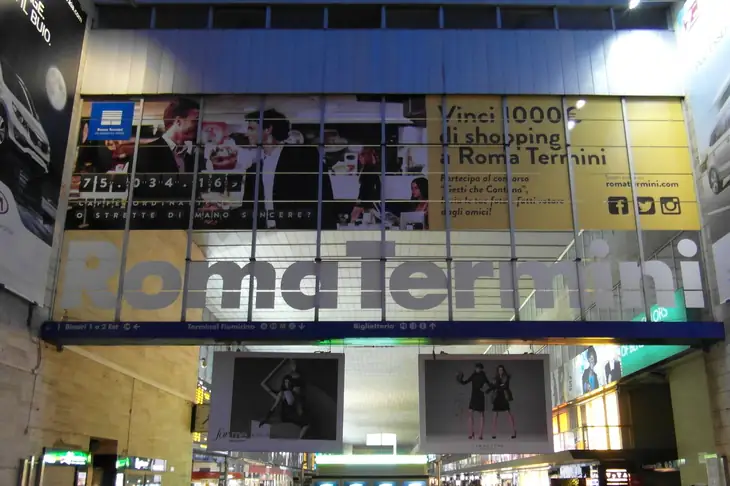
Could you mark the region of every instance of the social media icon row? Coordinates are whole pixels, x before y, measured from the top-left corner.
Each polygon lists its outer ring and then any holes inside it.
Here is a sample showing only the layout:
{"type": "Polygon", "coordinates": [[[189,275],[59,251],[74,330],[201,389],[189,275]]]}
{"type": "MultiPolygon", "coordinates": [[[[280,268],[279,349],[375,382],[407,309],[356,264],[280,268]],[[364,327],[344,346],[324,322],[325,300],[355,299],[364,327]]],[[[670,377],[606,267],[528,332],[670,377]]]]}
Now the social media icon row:
{"type": "MultiPolygon", "coordinates": [[[[658,204],[660,213],[666,215],[678,215],[682,213],[681,208],[681,203],[679,198],[675,196],[659,197],[658,204]]],[[[608,213],[615,215],[624,215],[629,214],[630,202],[628,197],[615,196],[607,198],[608,213]]],[[[653,197],[641,196],[637,196],[638,213],[641,215],[650,215],[657,214],[657,202],[653,197]]]]}

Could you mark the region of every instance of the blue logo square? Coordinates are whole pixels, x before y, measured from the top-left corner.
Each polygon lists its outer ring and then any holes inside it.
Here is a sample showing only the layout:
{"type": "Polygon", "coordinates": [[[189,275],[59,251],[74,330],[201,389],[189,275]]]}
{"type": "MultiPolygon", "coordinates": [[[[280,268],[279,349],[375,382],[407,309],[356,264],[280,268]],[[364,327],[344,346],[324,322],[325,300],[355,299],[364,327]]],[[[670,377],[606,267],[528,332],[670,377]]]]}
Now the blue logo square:
{"type": "Polygon", "coordinates": [[[132,132],[135,104],[135,102],[92,102],[91,111],[91,117],[89,121],[89,131],[88,140],[114,141],[125,140],[129,140],[133,136],[132,132]]]}

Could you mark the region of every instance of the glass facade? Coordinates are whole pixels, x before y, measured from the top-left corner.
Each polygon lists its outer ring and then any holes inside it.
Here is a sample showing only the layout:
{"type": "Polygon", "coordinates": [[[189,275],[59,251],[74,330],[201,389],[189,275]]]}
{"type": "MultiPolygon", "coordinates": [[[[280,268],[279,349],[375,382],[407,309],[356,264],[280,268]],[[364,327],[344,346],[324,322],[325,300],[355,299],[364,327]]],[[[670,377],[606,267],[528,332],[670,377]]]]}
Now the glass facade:
{"type": "Polygon", "coordinates": [[[620,420],[618,401],[616,390],[610,391],[577,404],[559,409],[553,413],[553,427],[554,447],[556,452],[568,450],[616,450],[630,447],[630,424],[622,424],[620,420]]]}
{"type": "Polygon", "coordinates": [[[623,8],[579,7],[515,7],[508,4],[503,6],[414,4],[408,5],[390,5],[350,4],[346,7],[338,5],[317,5],[285,4],[246,6],[221,5],[212,7],[204,4],[168,7],[164,6],[133,8],[116,5],[101,5],[94,27],[98,29],[268,29],[420,29],[470,30],[475,29],[610,30],[645,29],[664,30],[669,29],[668,15],[669,5],[664,2],[633,11],[623,8]]]}
{"type": "Polygon", "coordinates": [[[134,99],[134,116],[123,140],[95,141],[93,106],[108,100],[85,99],[70,199],[55,312],[74,320],[88,320],[91,307],[95,318],[109,320],[325,321],[484,320],[630,320],[639,314],[652,315],[652,305],[673,306],[676,292],[684,294],[687,309],[705,308],[704,271],[700,262],[698,210],[682,106],[678,99],[463,96],[209,96],[134,99]]]}

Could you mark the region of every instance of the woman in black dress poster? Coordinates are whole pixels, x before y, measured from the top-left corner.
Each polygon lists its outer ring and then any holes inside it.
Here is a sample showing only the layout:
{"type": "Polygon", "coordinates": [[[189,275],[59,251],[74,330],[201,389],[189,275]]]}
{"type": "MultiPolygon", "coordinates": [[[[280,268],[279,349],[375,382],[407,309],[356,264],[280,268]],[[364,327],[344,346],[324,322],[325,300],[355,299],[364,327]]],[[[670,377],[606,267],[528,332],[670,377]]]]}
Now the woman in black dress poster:
{"type": "Polygon", "coordinates": [[[484,422],[484,417],[486,402],[486,392],[491,386],[481,363],[477,363],[472,374],[465,380],[461,372],[458,373],[457,378],[458,382],[464,385],[471,383],[472,390],[469,405],[468,421],[469,429],[469,439],[475,438],[474,429],[474,422],[473,417],[474,413],[478,413],[480,421],[479,424],[479,439],[483,440],[484,422]]]}
{"type": "Polygon", "coordinates": [[[493,440],[497,438],[497,426],[498,418],[501,412],[506,412],[512,429],[512,439],[516,439],[516,430],[515,419],[511,411],[510,402],[514,399],[510,387],[510,376],[503,365],[497,365],[496,373],[493,384],[491,382],[492,403],[493,407],[492,436],[493,440]]]}
{"type": "Polygon", "coordinates": [[[279,392],[275,392],[275,400],[265,418],[259,424],[259,428],[269,423],[272,417],[278,409],[280,423],[286,423],[293,424],[300,428],[299,439],[304,439],[310,429],[311,424],[305,406],[305,380],[299,372],[295,360],[290,360],[290,372],[283,377],[279,392]]]}
{"type": "Polygon", "coordinates": [[[358,179],[360,187],[357,201],[351,213],[350,222],[354,224],[356,220],[366,213],[374,211],[379,212],[379,203],[382,197],[381,192],[381,166],[380,159],[374,147],[365,147],[358,153],[358,162],[359,174],[358,179]]]}

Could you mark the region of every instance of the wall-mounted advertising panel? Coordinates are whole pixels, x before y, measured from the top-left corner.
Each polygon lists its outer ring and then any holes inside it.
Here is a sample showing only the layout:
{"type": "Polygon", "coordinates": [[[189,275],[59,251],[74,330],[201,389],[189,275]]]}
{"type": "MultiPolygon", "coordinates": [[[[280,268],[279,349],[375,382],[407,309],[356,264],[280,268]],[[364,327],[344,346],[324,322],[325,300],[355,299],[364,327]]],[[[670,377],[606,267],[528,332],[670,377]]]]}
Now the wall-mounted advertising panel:
{"type": "Polygon", "coordinates": [[[344,378],[344,355],[330,354],[296,355],[220,352],[215,357],[208,446],[209,450],[267,452],[273,451],[304,452],[315,450],[326,452],[342,452],[342,438],[344,378]]]}
{"type": "Polygon", "coordinates": [[[616,98],[449,96],[359,97],[355,96],[295,97],[212,96],[201,98],[151,98],[136,108],[135,121],[130,120],[131,104],[98,100],[86,100],[73,195],[67,228],[102,229],[124,228],[123,207],[130,190],[134,202],[131,229],[160,228],[187,229],[193,210],[192,226],[198,230],[247,229],[272,230],[380,230],[508,230],[511,210],[515,230],[573,230],[573,201],[581,230],[635,230],[632,170],[641,226],[647,230],[699,230],[699,219],[680,100],[623,100],[616,98]],[[572,195],[568,166],[572,166],[575,190],[572,195]],[[137,130],[140,144],[135,160],[134,151],[137,130]]]}
{"type": "Polygon", "coordinates": [[[621,378],[646,368],[687,350],[690,346],[682,345],[658,345],[624,344],[622,345],[603,345],[591,346],[566,364],[552,371],[551,381],[552,397],[553,407],[570,401],[615,382],[621,378]]]}
{"type": "Polygon", "coordinates": [[[507,454],[548,453],[553,451],[549,394],[548,355],[446,355],[432,356],[422,355],[419,360],[420,402],[420,451],[432,453],[474,453],[507,454]]]}
{"type": "MultiPolygon", "coordinates": [[[[576,399],[583,395],[615,382],[621,378],[664,360],[688,349],[686,345],[656,345],[625,344],[621,345],[601,345],[591,346],[564,365],[553,370],[551,378],[552,402],[554,406],[576,399]]],[[[687,314],[683,292],[681,289],[674,294],[675,302],[673,308],[655,305],[650,308],[651,322],[687,322],[687,314]]],[[[633,318],[632,322],[647,322],[646,314],[642,313],[633,318]]]]}
{"type": "Polygon", "coordinates": [[[728,187],[730,179],[730,65],[727,61],[730,56],[730,3],[723,0],[687,0],[678,12],[675,29],[677,33],[680,56],[686,72],[686,86],[688,97],[689,117],[693,125],[697,152],[695,162],[697,168],[699,193],[705,220],[713,247],[719,296],[720,302],[730,302],[730,191],[728,187]]]}
{"type": "MultiPolygon", "coordinates": [[[[428,337],[488,332],[493,337],[525,336],[530,321],[563,321],[555,335],[629,339],[681,338],[680,325],[659,327],[626,321],[655,304],[670,308],[681,280],[689,308],[705,308],[696,204],[680,100],[664,99],[455,96],[446,97],[392,96],[174,96],[137,99],[85,99],[54,315],[82,321],[175,321],[158,338],[214,339],[212,332],[249,339],[265,334],[277,338],[428,337]],[[672,231],[674,259],[661,258],[654,242],[670,239],[659,231],[672,231]],[[187,327],[205,309],[220,323],[187,327]],[[657,292],[642,292],[642,270],[655,281],[657,292]],[[595,327],[570,328],[580,315],[595,321],[595,327]],[[330,324],[306,325],[347,321],[347,331],[323,329],[330,324]],[[644,267],[637,265],[639,240],[645,242],[644,267]],[[509,325],[471,326],[470,321],[513,322],[509,325]],[[606,323],[607,316],[623,324],[606,323]]],[[[153,324],[122,330],[130,340],[158,333],[153,324]]],[[[116,326],[92,326],[110,337],[116,326]]]]}
{"type": "Polygon", "coordinates": [[[39,303],[44,303],[58,201],[85,27],[86,15],[76,0],[51,2],[27,0],[0,0],[0,244],[5,249],[0,256],[0,283],[39,303]]]}

